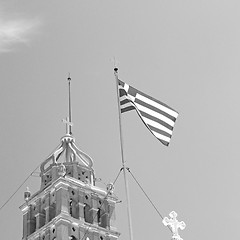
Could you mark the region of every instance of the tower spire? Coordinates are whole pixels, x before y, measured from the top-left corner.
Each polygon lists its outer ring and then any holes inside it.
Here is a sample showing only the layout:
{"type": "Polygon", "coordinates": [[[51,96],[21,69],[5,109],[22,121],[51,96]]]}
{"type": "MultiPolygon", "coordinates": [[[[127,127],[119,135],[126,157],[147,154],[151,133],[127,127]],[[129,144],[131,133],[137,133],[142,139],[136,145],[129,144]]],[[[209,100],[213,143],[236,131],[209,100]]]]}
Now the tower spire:
{"type": "Polygon", "coordinates": [[[68,77],[67,81],[68,79],[68,93],[69,97],[68,95],[69,98],[68,102],[69,104],[68,108],[69,112],[69,116],[68,117],[70,125],[69,126],[69,134],[72,135],[72,120],[71,105],[71,80],[70,73],[69,73],[68,77]]]}

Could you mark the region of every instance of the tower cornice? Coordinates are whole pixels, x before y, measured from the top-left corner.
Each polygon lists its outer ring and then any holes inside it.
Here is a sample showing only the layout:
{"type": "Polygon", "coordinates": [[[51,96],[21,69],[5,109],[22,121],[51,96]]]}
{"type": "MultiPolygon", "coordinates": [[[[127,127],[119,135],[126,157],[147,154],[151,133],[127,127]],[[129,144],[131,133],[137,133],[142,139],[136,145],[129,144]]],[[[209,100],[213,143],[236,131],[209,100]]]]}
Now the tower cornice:
{"type": "Polygon", "coordinates": [[[107,190],[105,190],[99,187],[88,184],[74,178],[67,176],[63,177],[60,177],[56,180],[49,186],[44,189],[43,191],[40,190],[35,193],[30,197],[28,201],[23,204],[19,207],[22,212],[24,212],[27,210],[28,206],[35,203],[37,199],[42,198],[47,194],[57,190],[57,189],[61,187],[65,187],[66,188],[71,186],[84,191],[89,194],[97,194],[99,197],[104,198],[107,196],[107,198],[110,202],[115,203],[118,201],[118,198],[112,195],[108,194],[107,190]]]}
{"type": "Polygon", "coordinates": [[[61,224],[74,225],[85,230],[86,232],[86,230],[90,232],[96,232],[101,234],[104,235],[112,236],[112,237],[117,239],[121,234],[118,232],[114,230],[106,229],[98,226],[94,226],[90,224],[86,223],[83,224],[80,220],[77,221],[70,216],[61,215],[61,214],[57,216],[57,217],[50,221],[50,222],[39,229],[35,231],[35,232],[28,236],[28,240],[35,240],[37,236],[41,236],[44,231],[45,233],[47,229],[50,229],[56,226],[61,224]]]}

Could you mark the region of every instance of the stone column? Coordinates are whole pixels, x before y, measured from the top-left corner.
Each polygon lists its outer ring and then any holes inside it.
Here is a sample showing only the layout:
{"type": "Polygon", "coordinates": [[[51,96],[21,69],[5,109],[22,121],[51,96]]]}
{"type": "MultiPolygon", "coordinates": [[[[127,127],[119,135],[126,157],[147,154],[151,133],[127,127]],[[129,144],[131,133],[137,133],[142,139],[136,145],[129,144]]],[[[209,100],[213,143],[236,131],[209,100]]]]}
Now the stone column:
{"type": "Polygon", "coordinates": [[[27,210],[24,214],[23,212],[23,238],[21,239],[25,240],[27,238],[28,234],[28,213],[27,210]]]}
{"type": "Polygon", "coordinates": [[[98,215],[97,217],[98,211],[98,196],[94,194],[91,195],[92,201],[92,208],[90,210],[92,216],[93,222],[93,224],[98,226],[98,215]]]}
{"type": "Polygon", "coordinates": [[[28,219],[28,227],[27,228],[28,232],[28,236],[32,234],[35,230],[35,219],[28,219]]]}
{"type": "Polygon", "coordinates": [[[109,203],[109,224],[110,230],[112,230],[116,231],[116,219],[115,208],[115,204],[111,203],[109,203]]]}
{"type": "Polygon", "coordinates": [[[50,206],[48,206],[44,208],[45,210],[45,214],[46,212],[45,217],[45,223],[46,225],[49,221],[50,213],[49,215],[50,211],[50,208],[49,210],[50,206]]]}
{"type": "Polygon", "coordinates": [[[35,215],[36,221],[36,230],[37,230],[42,227],[45,223],[45,218],[44,214],[40,213],[38,213],[35,215]]]}
{"type": "Polygon", "coordinates": [[[92,236],[93,234],[93,240],[99,240],[99,232],[93,231],[92,236]]]}
{"type": "Polygon", "coordinates": [[[79,218],[81,221],[85,221],[84,216],[84,208],[85,204],[84,203],[84,199],[85,193],[83,191],[79,190],[78,194],[79,194],[78,200],[79,212],[79,218]]]}
{"type": "Polygon", "coordinates": [[[45,232],[45,239],[43,240],[50,240],[50,228],[47,228],[45,232]]]}
{"type": "Polygon", "coordinates": [[[69,238],[69,226],[68,226],[66,222],[66,224],[60,223],[57,227],[56,225],[56,229],[57,233],[56,231],[57,240],[68,240],[69,238]]]}
{"type": "Polygon", "coordinates": [[[84,207],[86,205],[80,202],[78,203],[79,213],[79,220],[84,222],[85,221],[84,218],[84,207]]]}
{"type": "Polygon", "coordinates": [[[56,216],[60,214],[64,214],[69,215],[69,198],[68,185],[64,184],[66,183],[61,182],[56,189],[56,216]]]}
{"type": "Polygon", "coordinates": [[[98,225],[98,218],[97,213],[98,215],[98,209],[92,208],[91,207],[90,211],[93,221],[93,225],[99,226],[98,225]]]}

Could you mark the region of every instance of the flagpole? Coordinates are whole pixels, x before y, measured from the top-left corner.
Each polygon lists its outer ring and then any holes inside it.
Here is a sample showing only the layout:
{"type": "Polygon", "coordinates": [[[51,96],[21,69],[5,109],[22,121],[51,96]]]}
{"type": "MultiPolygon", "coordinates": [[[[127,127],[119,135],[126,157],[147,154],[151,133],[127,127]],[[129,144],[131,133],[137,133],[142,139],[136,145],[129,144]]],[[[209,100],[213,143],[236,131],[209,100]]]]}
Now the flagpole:
{"type": "Polygon", "coordinates": [[[125,187],[127,206],[128,219],[129,227],[129,232],[130,240],[133,240],[132,223],[131,216],[130,203],[128,185],[127,176],[126,172],[126,168],[125,163],[126,163],[124,159],[123,144],[122,129],[121,116],[120,103],[119,98],[118,77],[118,69],[116,66],[114,69],[114,73],[116,81],[117,98],[118,106],[119,124],[120,140],[121,154],[122,162],[122,166],[124,178],[125,187]]]}

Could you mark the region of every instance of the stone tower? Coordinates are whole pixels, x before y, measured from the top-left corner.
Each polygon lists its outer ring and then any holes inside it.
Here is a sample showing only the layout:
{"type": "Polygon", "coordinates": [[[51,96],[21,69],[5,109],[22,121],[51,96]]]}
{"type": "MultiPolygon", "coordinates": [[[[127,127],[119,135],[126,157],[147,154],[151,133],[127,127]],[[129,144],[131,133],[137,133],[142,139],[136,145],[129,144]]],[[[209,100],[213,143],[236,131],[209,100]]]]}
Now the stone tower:
{"type": "Polygon", "coordinates": [[[67,134],[61,139],[61,143],[57,148],[41,165],[40,169],[41,185],[40,190],[32,195],[27,190],[24,195],[26,201],[20,208],[23,214],[23,240],[116,240],[120,235],[115,226],[115,206],[117,199],[112,192],[112,187],[110,184],[107,189],[103,189],[96,186],[92,159],[75,145],[75,140],[68,130],[67,134]]]}

